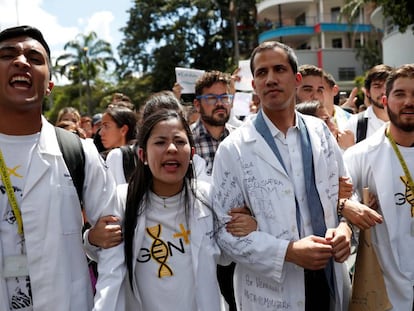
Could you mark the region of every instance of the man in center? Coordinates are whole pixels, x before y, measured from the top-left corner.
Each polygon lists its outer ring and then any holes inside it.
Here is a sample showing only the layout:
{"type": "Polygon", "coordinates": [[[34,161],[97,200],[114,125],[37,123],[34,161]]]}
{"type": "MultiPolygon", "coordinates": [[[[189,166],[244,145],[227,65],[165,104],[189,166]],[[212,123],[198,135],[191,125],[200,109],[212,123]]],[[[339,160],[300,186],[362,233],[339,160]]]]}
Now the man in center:
{"type": "Polygon", "coordinates": [[[264,42],[253,51],[250,60],[253,77],[252,86],[260,100],[261,108],[256,117],[231,133],[220,145],[216,153],[213,170],[213,207],[218,217],[217,239],[220,246],[236,263],[234,286],[237,308],[244,311],[279,310],[347,310],[350,289],[349,278],[344,262],[350,254],[351,229],[346,222],[338,220],[337,212],[339,176],[347,176],[340,149],[329,130],[319,119],[303,115],[295,111],[296,89],[301,83],[301,75],[298,71],[297,58],[291,48],[279,42],[264,42]],[[231,208],[246,205],[256,219],[259,229],[242,238],[235,238],[226,232],[226,224],[229,219],[228,213],[231,208]]]}

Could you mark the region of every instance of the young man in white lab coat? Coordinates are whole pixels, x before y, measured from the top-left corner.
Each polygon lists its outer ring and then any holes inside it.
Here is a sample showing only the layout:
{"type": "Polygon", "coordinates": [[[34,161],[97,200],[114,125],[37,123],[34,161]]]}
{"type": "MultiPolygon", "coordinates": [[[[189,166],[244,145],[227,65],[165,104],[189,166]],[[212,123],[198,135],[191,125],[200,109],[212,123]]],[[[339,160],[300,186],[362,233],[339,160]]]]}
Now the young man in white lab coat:
{"type": "MultiPolygon", "coordinates": [[[[81,208],[77,192],[59,146],[54,126],[42,116],[42,104],[44,97],[50,94],[54,84],[51,80],[50,50],[42,34],[38,29],[28,26],[19,26],[0,31],[0,140],[2,180],[0,198],[0,310],[38,311],[43,310],[86,311],[93,309],[93,293],[85,254],[83,249],[81,231],[83,223],[81,208]]],[[[85,158],[83,193],[83,205],[86,216],[92,224],[102,215],[111,214],[115,201],[115,183],[109,176],[101,158],[92,142],[82,141],[85,158]]]]}
{"type": "Polygon", "coordinates": [[[344,262],[350,253],[351,230],[346,222],[337,222],[338,176],[347,176],[340,151],[334,138],[322,121],[312,117],[299,115],[295,110],[296,89],[301,82],[301,76],[297,69],[297,59],[292,49],[278,42],[265,42],[254,50],[251,57],[251,67],[253,75],[253,88],[260,99],[261,109],[255,118],[240,127],[221,143],[217,152],[213,169],[213,182],[214,188],[213,205],[218,217],[218,244],[236,262],[235,281],[235,293],[238,310],[244,311],[277,309],[296,310],[347,310],[350,283],[344,262]],[[313,156],[314,185],[317,191],[312,192],[319,200],[320,219],[324,220],[325,231],[317,237],[311,222],[311,211],[314,207],[306,188],[310,181],[305,178],[303,157],[301,129],[307,129],[311,150],[307,149],[313,156]],[[242,238],[234,238],[226,232],[227,213],[233,207],[245,204],[256,218],[259,229],[242,238]],[[325,277],[324,267],[332,267],[329,277],[325,277]],[[272,144],[280,151],[277,157],[272,144]],[[268,135],[263,134],[260,129],[266,128],[268,135]]]}

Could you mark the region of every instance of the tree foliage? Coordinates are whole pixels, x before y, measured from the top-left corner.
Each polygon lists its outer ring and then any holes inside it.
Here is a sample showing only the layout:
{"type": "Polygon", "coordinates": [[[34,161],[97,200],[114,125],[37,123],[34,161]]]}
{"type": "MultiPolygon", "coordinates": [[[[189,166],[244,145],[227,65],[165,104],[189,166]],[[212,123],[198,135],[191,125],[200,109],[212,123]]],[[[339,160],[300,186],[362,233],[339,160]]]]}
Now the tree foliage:
{"type": "MultiPolygon", "coordinates": [[[[174,67],[183,67],[210,70],[214,69],[224,71],[229,71],[235,68],[234,53],[234,47],[241,42],[256,41],[254,26],[244,35],[238,30],[239,37],[237,41],[234,40],[234,29],[240,22],[253,24],[256,16],[251,16],[255,11],[255,1],[205,0],[157,0],[153,1],[135,0],[133,6],[129,11],[129,19],[126,26],[122,30],[125,36],[118,49],[122,63],[120,77],[138,72],[151,76],[151,84],[150,91],[158,91],[162,89],[170,89],[175,81],[174,67]],[[230,11],[230,2],[237,10],[230,11]],[[237,23],[233,23],[232,17],[236,18],[237,23]]],[[[252,45],[247,43],[242,46],[250,47],[252,45]]],[[[242,50],[241,53],[249,53],[242,50]]]]}
{"type": "MultiPolygon", "coordinates": [[[[394,25],[398,26],[400,32],[403,33],[407,30],[408,26],[414,25],[414,2],[413,0],[401,0],[397,1],[393,0],[346,0],[344,5],[341,10],[342,14],[351,17],[351,19],[356,17],[359,12],[359,9],[363,7],[366,3],[373,3],[377,6],[381,6],[383,11],[384,17],[388,18],[389,17],[394,25]]],[[[412,28],[414,33],[414,26],[412,28]]]]}
{"type": "Polygon", "coordinates": [[[87,99],[88,114],[92,114],[95,104],[92,100],[91,89],[91,83],[97,79],[100,73],[106,71],[109,63],[117,64],[117,62],[113,56],[112,48],[110,43],[97,38],[97,34],[91,31],[88,35],[79,34],[76,39],[65,44],[64,49],[70,51],[56,58],[55,71],[56,71],[65,76],[75,84],[77,84],[80,93],[83,87],[83,82],[87,83],[85,91],[87,99]]]}

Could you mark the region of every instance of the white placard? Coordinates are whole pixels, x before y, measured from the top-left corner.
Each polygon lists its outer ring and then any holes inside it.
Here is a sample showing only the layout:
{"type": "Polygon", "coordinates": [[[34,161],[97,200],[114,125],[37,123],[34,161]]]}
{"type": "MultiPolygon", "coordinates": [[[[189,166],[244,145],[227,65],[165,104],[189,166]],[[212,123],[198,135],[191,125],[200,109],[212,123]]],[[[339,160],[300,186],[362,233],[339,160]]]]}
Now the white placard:
{"type": "Polygon", "coordinates": [[[194,94],[195,92],[195,83],[198,78],[203,75],[205,71],[204,70],[192,69],[176,67],[175,69],[176,75],[176,82],[178,82],[183,89],[182,89],[181,93],[184,94],[194,94]]]}
{"type": "Polygon", "coordinates": [[[236,90],[245,91],[253,91],[252,84],[253,77],[250,68],[250,60],[241,60],[243,61],[239,61],[239,66],[240,70],[238,74],[238,75],[241,79],[240,80],[235,82],[235,86],[236,90]]]}
{"type": "Polygon", "coordinates": [[[233,107],[232,107],[234,115],[239,116],[246,116],[250,114],[250,104],[252,100],[252,93],[240,92],[236,92],[234,96],[233,103],[233,107]]]}

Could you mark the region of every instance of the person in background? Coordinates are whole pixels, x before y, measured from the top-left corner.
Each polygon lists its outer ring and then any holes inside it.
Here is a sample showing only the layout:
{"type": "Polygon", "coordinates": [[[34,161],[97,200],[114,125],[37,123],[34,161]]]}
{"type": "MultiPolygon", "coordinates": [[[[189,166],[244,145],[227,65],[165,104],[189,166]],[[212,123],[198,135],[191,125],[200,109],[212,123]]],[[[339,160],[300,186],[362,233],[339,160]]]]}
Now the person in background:
{"type": "Polygon", "coordinates": [[[185,106],[186,114],[186,119],[190,126],[198,121],[198,120],[200,116],[199,112],[197,110],[194,106],[185,106]]]}
{"type": "Polygon", "coordinates": [[[350,114],[337,105],[334,104],[334,98],[338,92],[338,87],[332,76],[316,66],[312,65],[300,65],[299,70],[302,76],[302,81],[300,85],[297,89],[297,103],[315,100],[317,100],[321,102],[327,110],[329,115],[332,119],[338,129],[338,135],[336,136],[338,144],[342,147],[346,147],[352,144],[354,137],[351,131],[343,129],[346,121],[350,116],[350,114]]]}
{"type": "MultiPolygon", "coordinates": [[[[214,226],[214,214],[210,207],[209,200],[210,185],[196,180],[192,166],[192,157],[195,151],[190,128],[182,114],[174,110],[161,109],[145,118],[139,131],[138,142],[139,147],[137,169],[128,184],[118,186],[119,210],[125,210],[124,221],[124,243],[112,248],[103,250],[98,266],[103,262],[112,262],[118,269],[118,264],[127,271],[125,284],[128,295],[124,295],[128,310],[166,310],[174,306],[174,310],[187,311],[198,310],[202,311],[221,310],[220,294],[216,276],[216,266],[218,261],[223,260],[220,249],[215,241],[214,226]]],[[[112,288],[103,288],[95,297],[95,310],[121,310],[110,302],[114,298],[107,293],[120,291],[118,280],[112,288]]],[[[238,236],[247,234],[256,229],[256,223],[250,215],[244,215],[243,219],[233,220],[229,232],[238,236]]],[[[112,270],[100,270],[97,286],[99,289],[101,280],[111,276],[112,270]]]]}
{"type": "Polygon", "coordinates": [[[102,143],[100,134],[100,130],[102,123],[102,113],[95,113],[97,114],[93,115],[92,120],[93,127],[92,128],[93,137],[93,141],[97,149],[100,153],[103,153],[105,150],[105,148],[102,143]]]}
{"type": "Polygon", "coordinates": [[[76,108],[72,107],[65,107],[60,110],[59,110],[56,123],[60,122],[61,121],[70,121],[74,123],[78,126],[80,126],[80,122],[81,118],[79,111],[76,108]]]}
{"type": "Polygon", "coordinates": [[[93,115],[92,120],[92,137],[94,137],[99,130],[102,124],[102,113],[97,113],[93,115]]]}
{"type": "Polygon", "coordinates": [[[365,95],[371,105],[363,112],[353,115],[346,123],[345,128],[353,132],[355,137],[354,144],[372,135],[377,130],[383,126],[385,122],[389,121],[387,112],[386,112],[382,103],[382,98],[385,94],[385,82],[392,70],[392,67],[382,64],[373,67],[366,73],[364,85],[365,91],[365,95]]]}
{"type": "Polygon", "coordinates": [[[321,102],[317,100],[312,100],[314,101],[309,101],[303,102],[296,104],[296,110],[303,114],[310,115],[319,118],[324,121],[326,125],[327,125],[334,137],[337,137],[338,131],[336,125],[333,121],[332,117],[330,117],[328,112],[327,110],[321,102]]]}
{"type": "MultiPolygon", "coordinates": [[[[183,106],[179,102],[171,91],[162,91],[153,94],[148,97],[144,105],[142,116],[143,120],[153,113],[161,109],[168,109],[183,112],[183,106]]],[[[123,167],[123,154],[120,148],[114,148],[107,154],[106,162],[115,179],[118,184],[126,183],[127,181],[123,167]]],[[[209,178],[205,173],[205,161],[197,155],[193,157],[197,178],[205,180],[209,178]]],[[[136,157],[136,144],[132,144],[130,152],[132,157],[136,157]]]]}
{"type": "Polygon", "coordinates": [[[54,126],[58,127],[63,128],[77,135],[81,138],[86,138],[86,135],[84,130],[71,121],[65,120],[59,122],[54,126]]]}
{"type": "MultiPolygon", "coordinates": [[[[361,200],[363,188],[367,188],[376,199],[377,205],[377,212],[383,217],[383,221],[367,221],[359,227],[371,231],[372,242],[383,276],[388,297],[392,305],[392,310],[413,310],[414,290],[414,258],[413,254],[414,244],[414,207],[413,194],[414,186],[413,182],[414,166],[414,64],[406,64],[394,69],[387,74],[387,79],[385,83],[385,94],[381,99],[390,121],[362,142],[346,150],[344,157],[357,194],[361,200]]],[[[358,210],[353,211],[347,200],[343,204],[343,215],[349,218],[347,213],[357,214],[358,210]]]]}
{"type": "Polygon", "coordinates": [[[346,110],[335,103],[335,98],[339,92],[339,87],[336,83],[335,79],[329,72],[323,71],[323,84],[324,90],[323,95],[323,99],[322,101],[328,112],[330,116],[334,117],[334,120],[340,131],[343,131],[345,125],[347,121],[351,116],[352,114],[346,110]]]}
{"type": "MultiPolygon", "coordinates": [[[[59,146],[55,127],[41,115],[44,98],[50,94],[54,86],[51,71],[50,49],[41,32],[36,28],[29,26],[17,26],[0,31],[0,170],[2,175],[0,201],[0,310],[36,311],[41,310],[90,311],[93,305],[93,295],[86,257],[82,244],[82,211],[77,192],[59,146]]],[[[81,139],[85,159],[83,191],[83,209],[89,221],[94,224],[101,215],[116,213],[113,209],[116,204],[115,185],[93,143],[88,140],[81,139]]],[[[103,287],[115,282],[116,274],[114,270],[112,276],[102,282],[103,287]]],[[[116,294],[112,299],[116,303],[116,294]]]]}
{"type": "Polygon", "coordinates": [[[128,108],[124,107],[116,106],[112,106],[107,108],[102,117],[102,123],[101,128],[99,134],[100,134],[102,143],[106,150],[106,151],[102,153],[105,159],[107,153],[114,148],[123,146],[128,144],[132,144],[136,136],[137,126],[137,118],[136,113],[128,108]]]}
{"type": "Polygon", "coordinates": [[[352,139],[338,139],[342,135],[347,135],[343,131],[339,131],[335,123],[325,107],[320,101],[314,100],[316,101],[303,102],[296,105],[296,110],[302,113],[307,115],[311,115],[319,118],[323,120],[326,124],[337,141],[339,146],[342,150],[346,150],[349,146],[353,145],[352,139]]]}
{"type": "MultiPolygon", "coordinates": [[[[236,128],[228,123],[231,113],[233,99],[234,85],[230,75],[219,71],[210,71],[205,73],[197,79],[195,87],[195,93],[194,106],[200,114],[199,119],[191,127],[194,140],[196,153],[206,161],[206,173],[210,176],[212,171],[215,154],[220,143],[236,128]]],[[[221,290],[229,306],[229,311],[235,311],[235,305],[233,283],[233,279],[234,263],[227,266],[219,266],[217,270],[218,272],[218,278],[221,290]]]]}
{"type": "Polygon", "coordinates": [[[230,92],[230,88],[231,82],[230,75],[217,71],[205,72],[196,82],[194,105],[200,115],[199,120],[191,127],[195,143],[196,153],[206,161],[206,171],[208,175],[211,175],[215,153],[219,145],[229,133],[236,128],[227,123],[230,117],[230,111],[232,106],[233,96],[230,92]]]}
{"type": "Polygon", "coordinates": [[[252,87],[260,99],[261,109],[252,120],[236,130],[219,145],[214,162],[213,173],[213,208],[218,218],[217,242],[225,253],[236,262],[234,289],[238,310],[248,311],[253,310],[257,311],[273,309],[312,310],[347,310],[350,293],[350,280],[344,262],[350,254],[351,229],[345,220],[338,221],[337,210],[339,176],[347,176],[341,152],[333,136],[325,125],[314,117],[302,115],[295,110],[296,88],[300,86],[302,77],[298,71],[297,58],[291,48],[279,42],[272,41],[260,44],[251,54],[250,61],[253,78],[252,87]],[[244,205],[248,206],[260,229],[242,237],[232,237],[224,228],[230,208],[244,205]]]}
{"type": "Polygon", "coordinates": [[[112,95],[111,102],[108,106],[108,107],[115,106],[121,106],[129,109],[133,111],[135,111],[135,107],[130,97],[122,93],[117,92],[112,95]]]}
{"type": "Polygon", "coordinates": [[[80,127],[84,130],[86,138],[92,138],[93,136],[93,129],[92,118],[88,116],[82,116],[80,120],[80,127]]]}

